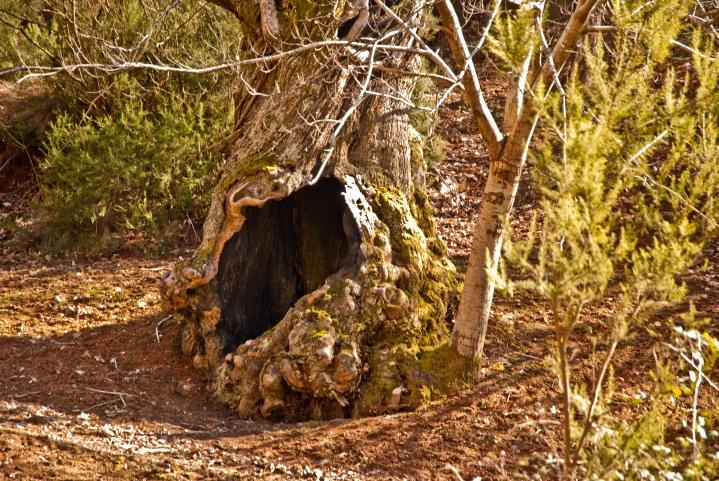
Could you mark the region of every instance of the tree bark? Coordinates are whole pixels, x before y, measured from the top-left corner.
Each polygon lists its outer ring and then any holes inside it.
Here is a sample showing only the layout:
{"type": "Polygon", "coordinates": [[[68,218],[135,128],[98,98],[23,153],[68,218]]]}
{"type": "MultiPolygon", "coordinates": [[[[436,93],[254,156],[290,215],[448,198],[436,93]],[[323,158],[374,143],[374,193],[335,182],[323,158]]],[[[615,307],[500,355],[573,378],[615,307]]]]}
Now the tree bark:
{"type": "MultiPolygon", "coordinates": [[[[364,90],[370,59],[396,70],[417,70],[418,61],[405,53],[327,48],[288,58],[243,76],[255,92],[240,89],[236,97],[236,132],[212,198],[200,246],[190,260],[179,262],[163,277],[161,290],[170,310],[183,319],[182,349],[214,379],[217,395],[243,418],[259,417],[292,421],[378,413],[406,406],[416,406],[453,384],[457,376],[449,359],[447,311],[458,293],[456,274],[437,235],[423,187],[422,138],[411,125],[408,107],[397,97],[410,97],[415,84],[411,78],[372,73],[364,90]]],[[[272,39],[268,39],[267,28],[254,28],[266,10],[249,2],[216,1],[240,18],[249,49],[256,52],[336,36],[334,6],[303,1],[277,4],[277,21],[272,39]]],[[[405,0],[398,5],[403,12],[422,11],[424,0],[405,0]]],[[[412,38],[397,34],[386,41],[407,46],[412,38]]]]}
{"type": "Polygon", "coordinates": [[[465,276],[463,292],[452,335],[452,344],[460,355],[475,360],[481,360],[483,352],[494,293],[496,269],[502,250],[504,224],[512,209],[519,185],[522,170],[526,161],[526,150],[524,145],[511,146],[500,158],[490,159],[489,174],[482,195],[479,211],[475,221],[474,233],[467,272],[465,276]]]}

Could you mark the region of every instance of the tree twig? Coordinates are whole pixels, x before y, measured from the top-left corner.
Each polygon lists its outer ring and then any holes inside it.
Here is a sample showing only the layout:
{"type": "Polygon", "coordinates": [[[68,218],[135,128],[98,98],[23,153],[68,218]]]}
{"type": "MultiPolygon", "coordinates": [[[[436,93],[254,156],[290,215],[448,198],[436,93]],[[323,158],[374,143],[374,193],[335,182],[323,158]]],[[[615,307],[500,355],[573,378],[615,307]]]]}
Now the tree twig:
{"type": "Polygon", "coordinates": [[[693,453],[695,460],[698,459],[699,449],[697,442],[697,429],[698,407],[698,403],[700,387],[703,379],[703,369],[704,359],[701,354],[702,342],[702,338],[699,334],[697,337],[697,351],[699,354],[696,368],[697,374],[697,378],[695,382],[692,406],[692,437],[693,453]]]}
{"type": "Polygon", "coordinates": [[[606,357],[602,366],[599,377],[594,388],[593,397],[585,418],[583,429],[576,447],[574,451],[574,458],[572,462],[573,466],[577,464],[583,445],[589,432],[596,407],[598,403],[601,392],[601,388],[606,374],[618,344],[618,340],[614,340],[606,357]]]}
{"type": "MultiPolygon", "coordinates": [[[[697,371],[700,368],[687,356],[673,345],[666,343],[662,343],[667,347],[680,355],[681,358],[697,371]]],[[[706,380],[708,385],[719,392],[719,386],[709,378],[706,374],[702,372],[702,377],[706,380]]]]}
{"type": "Polygon", "coordinates": [[[135,397],[136,395],[128,393],[116,391],[111,391],[103,390],[92,388],[86,388],[86,390],[93,392],[104,394],[112,395],[116,395],[122,397],[122,396],[135,397]]]}
{"type": "Polygon", "coordinates": [[[441,57],[437,52],[433,51],[417,33],[412,27],[411,27],[381,0],[375,0],[375,2],[385,13],[402,26],[402,28],[410,34],[420,46],[426,50],[428,55],[443,69],[447,76],[456,81],[458,77],[441,57]]]}
{"type": "Polygon", "coordinates": [[[347,121],[352,114],[366,97],[370,82],[372,77],[372,73],[374,65],[374,58],[378,44],[385,39],[386,36],[379,39],[373,44],[368,57],[368,66],[366,76],[360,92],[353,103],[338,121],[338,123],[329,140],[328,146],[323,153],[323,159],[317,172],[309,181],[307,185],[314,185],[321,177],[325,168],[331,157],[340,132],[347,121]]]}
{"type": "Polygon", "coordinates": [[[422,49],[413,48],[397,45],[338,40],[324,40],[301,45],[291,49],[268,55],[261,56],[225,63],[202,67],[192,67],[178,64],[170,65],[131,61],[112,63],[78,63],[54,67],[38,65],[22,65],[10,67],[0,70],[0,76],[21,72],[28,72],[15,83],[21,83],[30,78],[51,76],[63,73],[72,73],[76,71],[97,71],[110,74],[120,73],[132,70],[147,70],[170,73],[185,74],[205,74],[238,68],[251,65],[270,64],[279,60],[327,47],[350,47],[365,50],[371,49],[411,53],[426,56],[433,60],[433,52],[422,49]]]}

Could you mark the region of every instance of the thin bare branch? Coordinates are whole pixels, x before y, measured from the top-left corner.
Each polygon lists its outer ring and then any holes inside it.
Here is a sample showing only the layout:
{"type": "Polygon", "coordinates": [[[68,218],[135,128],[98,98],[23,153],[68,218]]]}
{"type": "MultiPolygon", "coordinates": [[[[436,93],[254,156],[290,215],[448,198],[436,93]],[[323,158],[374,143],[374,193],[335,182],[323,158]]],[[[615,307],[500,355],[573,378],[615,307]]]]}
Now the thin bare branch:
{"type": "Polygon", "coordinates": [[[594,388],[592,400],[584,421],[582,432],[574,452],[573,464],[577,464],[583,445],[590,430],[595,411],[598,404],[602,386],[618,344],[618,340],[615,339],[612,343],[609,351],[605,359],[598,379],[594,388]]]}
{"type": "Polygon", "coordinates": [[[427,50],[427,54],[446,74],[449,77],[457,81],[457,76],[437,52],[433,51],[417,33],[415,29],[410,26],[401,18],[388,7],[385,4],[382,0],[375,0],[375,3],[389,16],[403,27],[403,29],[409,33],[421,47],[427,50]]]}
{"type": "Polygon", "coordinates": [[[375,54],[378,44],[386,39],[387,34],[374,43],[369,53],[368,60],[368,67],[364,82],[356,99],[339,120],[329,140],[328,145],[323,154],[323,159],[319,168],[316,174],[308,183],[308,185],[314,185],[321,177],[333,153],[339,134],[347,121],[361,103],[366,98],[373,71],[375,54]]]}
{"type": "Polygon", "coordinates": [[[462,78],[464,89],[465,98],[470,107],[481,134],[487,145],[491,157],[495,157],[504,138],[487,104],[482,91],[478,75],[462,32],[461,26],[450,0],[439,0],[436,4],[446,31],[446,36],[456,64],[460,66],[466,66],[468,74],[462,78]]]}
{"type": "MultiPolygon", "coordinates": [[[[695,362],[679,349],[672,345],[667,343],[663,343],[666,347],[675,352],[679,354],[682,359],[686,362],[693,368],[696,370],[699,370],[699,368],[695,362]]],[[[719,385],[713,381],[702,371],[702,377],[706,380],[708,385],[718,392],[719,392],[719,385]]]]}
{"type": "Polygon", "coordinates": [[[115,63],[82,63],[63,65],[54,67],[35,65],[21,65],[0,70],[0,76],[21,72],[29,72],[16,81],[20,83],[32,77],[45,77],[64,73],[83,72],[99,72],[107,74],[114,74],[132,70],[148,70],[171,73],[184,74],[204,74],[236,69],[250,65],[262,65],[271,64],[279,60],[327,47],[350,47],[362,50],[367,50],[371,49],[389,51],[412,53],[431,57],[431,53],[424,49],[419,49],[387,44],[373,44],[362,42],[349,42],[342,40],[325,40],[301,45],[292,49],[262,56],[204,67],[194,67],[175,65],[169,65],[130,61],[115,63]]]}
{"type": "Polygon", "coordinates": [[[561,71],[566,62],[578,43],[584,31],[584,28],[591,12],[602,0],[579,0],[575,9],[568,21],[547,62],[543,65],[540,77],[545,84],[549,84],[553,79],[554,74],[552,70],[561,71]]]}
{"type": "Polygon", "coordinates": [[[671,43],[672,45],[686,52],[690,53],[699,57],[705,60],[715,61],[716,59],[715,57],[711,57],[679,41],[672,38],[671,43]]]}

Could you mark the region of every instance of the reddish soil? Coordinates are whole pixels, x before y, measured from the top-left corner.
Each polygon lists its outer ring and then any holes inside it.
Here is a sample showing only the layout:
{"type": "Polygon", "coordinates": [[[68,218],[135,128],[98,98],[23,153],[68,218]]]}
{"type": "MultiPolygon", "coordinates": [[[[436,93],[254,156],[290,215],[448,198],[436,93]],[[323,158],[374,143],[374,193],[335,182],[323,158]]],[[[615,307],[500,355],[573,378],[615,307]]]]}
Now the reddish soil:
{"type": "MultiPolygon", "coordinates": [[[[560,400],[555,379],[545,365],[553,333],[544,316],[544,305],[528,296],[498,297],[490,328],[484,376],[474,388],[421,411],[369,418],[284,425],[242,421],[215,400],[210,389],[179,350],[179,325],[162,313],[155,283],[163,270],[184,251],[159,260],[123,257],[90,261],[48,257],[15,248],[0,238],[0,479],[37,480],[134,479],[222,479],[433,480],[458,479],[453,469],[466,480],[555,479],[558,467],[560,400]]],[[[471,235],[471,219],[486,171],[486,158],[468,114],[456,96],[441,112],[445,122],[437,129],[447,142],[447,159],[436,167],[438,180],[430,190],[440,229],[458,265],[465,264],[471,235]]],[[[616,357],[617,411],[626,418],[633,416],[632,400],[644,397],[650,388],[646,373],[653,365],[652,350],[666,340],[666,332],[643,330],[622,346],[616,357]]],[[[601,323],[609,305],[594,309],[579,330],[569,353],[576,368],[575,379],[590,383],[607,347],[601,323]]],[[[712,262],[709,271],[688,273],[691,296],[701,313],[716,319],[719,315],[719,245],[715,244],[706,252],[712,262]]],[[[519,194],[515,224],[522,226],[532,209],[532,192],[524,191],[519,194]]],[[[2,221],[19,217],[11,194],[0,194],[2,221]]],[[[719,410],[718,397],[705,393],[704,406],[719,410]]]]}

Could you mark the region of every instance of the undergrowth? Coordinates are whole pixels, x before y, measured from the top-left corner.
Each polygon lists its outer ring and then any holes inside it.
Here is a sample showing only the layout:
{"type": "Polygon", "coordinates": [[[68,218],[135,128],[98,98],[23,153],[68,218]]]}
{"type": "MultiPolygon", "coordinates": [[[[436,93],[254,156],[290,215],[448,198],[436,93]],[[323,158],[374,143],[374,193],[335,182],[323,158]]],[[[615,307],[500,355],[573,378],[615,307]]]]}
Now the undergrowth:
{"type": "MultiPolygon", "coordinates": [[[[693,0],[669,0],[647,4],[641,0],[614,0],[609,20],[618,29],[609,40],[586,45],[576,67],[566,73],[562,89],[548,94],[541,86],[534,95],[543,102],[538,104],[539,146],[530,152],[534,184],[540,196],[541,215],[535,218],[525,238],[506,241],[499,286],[511,293],[513,288],[526,290],[546,301],[545,317],[555,332],[548,364],[557,377],[562,403],[562,479],[633,480],[717,479],[703,464],[716,462],[713,453],[703,453],[698,435],[697,401],[686,398],[686,388],[699,397],[702,374],[701,364],[688,382],[662,374],[646,418],[625,424],[612,417],[614,384],[613,369],[616,350],[653,321],[659,308],[684,302],[688,289],[679,276],[697,264],[706,242],[717,235],[719,177],[715,166],[719,148],[718,63],[713,35],[683,23],[683,15],[694,6],[693,0]],[[573,355],[569,349],[579,327],[592,319],[592,308],[609,306],[597,329],[603,360],[591,385],[578,378],[573,355]],[[692,405],[690,452],[677,435],[665,444],[665,434],[675,429],[672,402],[692,405]],[[680,37],[693,45],[691,55],[671,51],[671,38],[680,37]],[[506,281],[507,265],[513,269],[518,281],[506,281]],[[677,393],[667,394],[671,386],[682,386],[677,393]],[[681,57],[682,69],[675,68],[681,57]]],[[[512,22],[498,24],[499,36],[507,64],[513,59],[512,47],[522,54],[527,20],[518,15],[512,22]]],[[[706,340],[685,353],[686,358],[713,364],[719,344],[710,335],[692,328],[692,337],[706,340]]]]}
{"type": "Polygon", "coordinates": [[[151,113],[139,102],[129,101],[118,104],[116,113],[100,116],[86,122],[74,120],[69,114],[61,114],[52,124],[44,144],[44,156],[41,162],[40,199],[35,205],[42,227],[39,239],[46,250],[52,251],[92,249],[102,251],[117,245],[116,233],[141,232],[158,239],[165,237],[168,226],[177,227],[174,222],[199,221],[206,210],[216,168],[221,160],[219,154],[207,148],[225,129],[227,112],[217,105],[221,99],[214,98],[206,102],[195,99],[185,100],[175,97],[163,98],[151,113]]]}
{"type": "MultiPolygon", "coordinates": [[[[0,99],[0,143],[9,153],[32,152],[32,164],[40,167],[36,177],[38,193],[29,218],[14,227],[14,237],[46,251],[105,254],[121,247],[157,251],[180,240],[170,229],[191,235],[195,224],[200,226],[221,157],[213,144],[225,138],[232,123],[230,116],[232,73],[170,75],[161,71],[138,69],[119,69],[111,74],[82,69],[61,74],[28,79],[23,69],[4,74],[0,99]]],[[[129,0],[125,2],[44,0],[22,1],[7,0],[0,11],[0,68],[23,65],[121,64],[128,61],[155,64],[213,65],[233,56],[240,38],[232,15],[204,3],[129,0]]]]}

